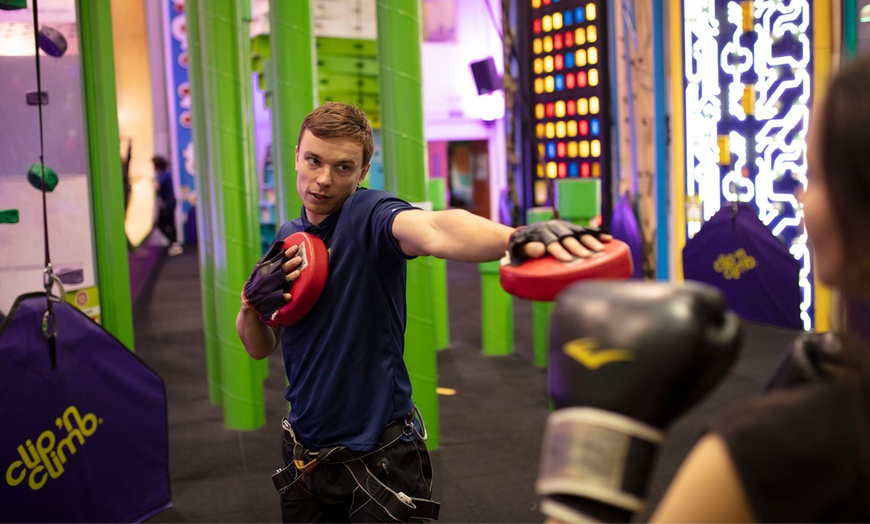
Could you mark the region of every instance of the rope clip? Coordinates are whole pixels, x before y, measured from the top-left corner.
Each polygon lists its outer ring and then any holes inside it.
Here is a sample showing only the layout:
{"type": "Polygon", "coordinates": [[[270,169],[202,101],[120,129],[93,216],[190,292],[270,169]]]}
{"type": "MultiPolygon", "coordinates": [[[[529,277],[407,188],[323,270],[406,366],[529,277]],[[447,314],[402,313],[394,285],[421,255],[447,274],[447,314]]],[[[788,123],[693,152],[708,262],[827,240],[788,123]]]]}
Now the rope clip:
{"type": "Polygon", "coordinates": [[[63,297],[65,297],[65,292],[61,280],[54,275],[51,263],[48,263],[43,274],[43,283],[46,293],[47,298],[54,302],[59,303],[63,301],[63,297]],[[51,291],[56,286],[60,292],[57,296],[52,295],[51,291]]]}

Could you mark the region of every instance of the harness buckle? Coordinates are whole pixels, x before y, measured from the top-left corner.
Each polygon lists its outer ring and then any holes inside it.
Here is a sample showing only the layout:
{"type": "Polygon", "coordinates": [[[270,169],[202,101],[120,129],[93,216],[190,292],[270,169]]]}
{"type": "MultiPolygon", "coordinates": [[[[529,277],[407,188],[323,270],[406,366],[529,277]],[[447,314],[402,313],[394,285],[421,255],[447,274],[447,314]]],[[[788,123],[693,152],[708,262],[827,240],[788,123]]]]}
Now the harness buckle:
{"type": "Polygon", "coordinates": [[[288,465],[288,466],[276,470],[276,471],[272,476],[273,483],[278,493],[283,494],[300,479],[302,478],[302,475],[297,472],[293,466],[288,465]]]}
{"type": "Polygon", "coordinates": [[[407,495],[403,492],[397,492],[396,495],[399,501],[413,508],[417,507],[414,504],[412,498],[407,495]]]}

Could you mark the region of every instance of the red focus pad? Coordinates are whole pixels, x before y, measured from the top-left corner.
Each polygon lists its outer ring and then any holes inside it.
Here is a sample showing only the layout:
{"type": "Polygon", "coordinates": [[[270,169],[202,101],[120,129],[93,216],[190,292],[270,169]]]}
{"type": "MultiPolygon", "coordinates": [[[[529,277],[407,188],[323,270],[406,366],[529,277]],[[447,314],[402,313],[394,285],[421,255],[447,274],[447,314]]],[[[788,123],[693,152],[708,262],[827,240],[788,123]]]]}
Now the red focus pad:
{"type": "Polygon", "coordinates": [[[509,263],[506,256],[499,269],[501,286],[509,293],[524,299],[540,301],[553,301],[561,291],[571,284],[579,280],[598,279],[627,279],[634,273],[630,249],[626,243],[614,239],[603,243],[604,249],[587,258],[577,258],[569,263],[561,262],[549,255],[540,258],[528,260],[516,266],[509,263]]]}
{"type": "Polygon", "coordinates": [[[306,315],[317,301],[323,290],[328,276],[328,255],[326,247],[321,239],[308,233],[298,232],[287,237],[284,241],[282,246],[285,251],[294,245],[299,245],[298,255],[303,259],[299,267],[300,275],[292,284],[289,290],[291,297],[290,301],[278,311],[271,321],[265,323],[270,325],[283,327],[294,324],[306,315]]]}

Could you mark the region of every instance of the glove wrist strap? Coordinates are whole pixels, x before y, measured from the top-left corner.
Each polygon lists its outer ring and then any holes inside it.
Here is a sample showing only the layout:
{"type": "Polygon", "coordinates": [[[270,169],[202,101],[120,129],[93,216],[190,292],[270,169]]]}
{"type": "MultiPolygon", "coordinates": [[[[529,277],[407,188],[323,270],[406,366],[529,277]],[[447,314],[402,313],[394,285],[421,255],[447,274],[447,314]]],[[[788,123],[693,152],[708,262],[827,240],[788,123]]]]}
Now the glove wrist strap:
{"type": "Polygon", "coordinates": [[[546,426],[539,479],[536,486],[539,495],[580,497],[574,509],[583,512],[583,499],[595,501],[636,513],[643,509],[645,492],[657,450],[663,439],[663,432],[657,428],[619,414],[598,409],[582,407],[561,409],[549,415],[546,426]]]}

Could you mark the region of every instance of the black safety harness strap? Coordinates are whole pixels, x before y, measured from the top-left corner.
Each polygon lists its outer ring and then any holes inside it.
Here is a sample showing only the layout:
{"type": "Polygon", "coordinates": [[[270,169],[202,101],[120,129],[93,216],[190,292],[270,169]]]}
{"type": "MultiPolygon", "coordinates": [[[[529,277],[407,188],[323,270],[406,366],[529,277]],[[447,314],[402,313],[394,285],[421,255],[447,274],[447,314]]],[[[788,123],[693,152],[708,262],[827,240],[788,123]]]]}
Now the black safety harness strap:
{"type": "Polygon", "coordinates": [[[283,494],[285,492],[304,476],[297,470],[293,464],[290,464],[277,470],[275,474],[272,475],[272,480],[275,487],[278,492],[283,494]]]}
{"type": "Polygon", "coordinates": [[[308,450],[297,441],[292,428],[285,418],[282,425],[294,441],[294,458],[291,463],[278,470],[272,476],[273,483],[280,494],[285,492],[319,464],[341,464],[346,467],[359,487],[373,500],[382,507],[397,521],[406,522],[411,518],[437,520],[440,510],[440,503],[430,500],[411,497],[401,492],[395,492],[378,479],[367,467],[362,459],[391,445],[404,436],[410,436],[418,431],[412,422],[417,416],[422,428],[422,433],[417,436],[423,440],[427,439],[425,428],[416,406],[408,415],[387,425],[378,439],[378,445],[375,450],[368,452],[358,452],[350,450],[343,446],[323,448],[315,452],[308,450]]]}
{"type": "Polygon", "coordinates": [[[378,479],[360,459],[342,463],[351,474],[359,487],[373,500],[382,507],[391,517],[400,522],[408,522],[411,518],[433,520],[437,520],[440,512],[440,503],[431,500],[411,497],[401,492],[395,492],[378,479]]]}

